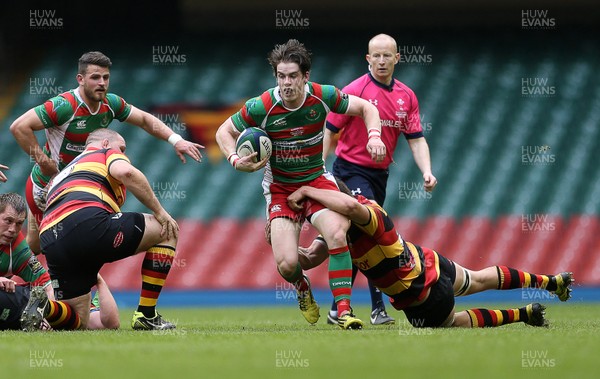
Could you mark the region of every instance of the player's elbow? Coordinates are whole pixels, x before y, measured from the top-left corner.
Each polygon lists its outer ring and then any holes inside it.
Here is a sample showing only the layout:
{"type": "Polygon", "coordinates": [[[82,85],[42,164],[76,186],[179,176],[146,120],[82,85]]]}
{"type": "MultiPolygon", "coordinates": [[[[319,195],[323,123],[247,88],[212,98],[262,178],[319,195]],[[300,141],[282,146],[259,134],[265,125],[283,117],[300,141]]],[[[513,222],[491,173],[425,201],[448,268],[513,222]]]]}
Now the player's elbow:
{"type": "Polygon", "coordinates": [[[10,126],[9,129],[12,135],[16,138],[18,138],[22,133],[24,126],[20,119],[16,119],[10,126]]]}
{"type": "Polygon", "coordinates": [[[351,219],[355,216],[359,214],[362,206],[359,202],[354,200],[355,199],[348,199],[348,201],[345,201],[344,206],[343,204],[344,210],[343,214],[350,218],[351,219]]]}
{"type": "Polygon", "coordinates": [[[120,328],[120,321],[117,315],[113,317],[106,317],[108,318],[102,320],[102,322],[103,326],[107,329],[111,329],[116,330],[120,328]]]}

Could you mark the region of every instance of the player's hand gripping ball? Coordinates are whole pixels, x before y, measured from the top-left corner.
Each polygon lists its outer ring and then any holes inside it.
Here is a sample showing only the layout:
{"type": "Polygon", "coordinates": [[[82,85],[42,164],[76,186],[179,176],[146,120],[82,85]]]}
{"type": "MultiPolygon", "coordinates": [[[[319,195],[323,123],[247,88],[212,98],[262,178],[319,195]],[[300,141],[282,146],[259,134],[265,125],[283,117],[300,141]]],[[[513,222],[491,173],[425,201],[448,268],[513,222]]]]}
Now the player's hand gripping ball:
{"type": "Polygon", "coordinates": [[[237,139],[236,146],[237,154],[241,157],[249,155],[255,152],[258,152],[257,157],[252,161],[256,162],[270,157],[272,152],[272,142],[266,132],[259,128],[251,127],[244,130],[237,139]]]}

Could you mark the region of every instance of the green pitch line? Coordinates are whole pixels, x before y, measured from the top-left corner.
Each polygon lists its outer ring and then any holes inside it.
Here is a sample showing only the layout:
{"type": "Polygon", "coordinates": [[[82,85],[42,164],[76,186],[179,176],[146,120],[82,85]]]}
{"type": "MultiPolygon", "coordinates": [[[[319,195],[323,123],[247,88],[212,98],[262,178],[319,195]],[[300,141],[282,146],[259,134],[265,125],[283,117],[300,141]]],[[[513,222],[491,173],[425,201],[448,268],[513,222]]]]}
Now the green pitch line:
{"type": "MultiPolygon", "coordinates": [[[[368,324],[369,307],[357,307],[354,312],[366,322],[365,330],[357,331],[344,331],[325,323],[325,310],[321,309],[321,318],[315,326],[308,326],[297,309],[291,307],[271,308],[264,307],[195,309],[162,308],[161,313],[177,325],[176,331],[154,332],[134,332],[129,325],[130,309],[122,310],[122,329],[115,331],[32,333],[0,332],[2,372],[14,378],[37,377],[46,379],[67,377],[104,378],[211,378],[346,378],[401,377],[400,372],[427,372],[427,377],[497,378],[534,376],[550,378],[585,377],[598,368],[597,352],[600,347],[600,305],[580,304],[549,304],[546,312],[551,324],[549,329],[535,328],[520,324],[488,329],[415,329],[408,325],[402,313],[394,312],[397,325],[375,327],[368,324]]],[[[489,307],[493,304],[480,304],[489,307]]]]}

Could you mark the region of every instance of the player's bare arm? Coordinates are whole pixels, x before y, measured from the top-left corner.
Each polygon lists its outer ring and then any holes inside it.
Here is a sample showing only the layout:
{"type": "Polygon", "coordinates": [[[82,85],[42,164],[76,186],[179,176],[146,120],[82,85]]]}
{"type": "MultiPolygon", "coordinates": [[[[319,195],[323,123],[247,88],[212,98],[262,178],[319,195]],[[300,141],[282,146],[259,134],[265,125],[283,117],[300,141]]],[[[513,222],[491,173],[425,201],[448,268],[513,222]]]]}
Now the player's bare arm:
{"type": "Polygon", "coordinates": [[[132,106],[131,107],[131,113],[125,122],[132,124],[141,128],[158,139],[166,140],[171,143],[172,143],[178,156],[183,163],[186,163],[185,155],[189,156],[196,161],[200,163],[202,156],[200,149],[205,147],[204,146],[188,141],[172,131],[169,127],[156,117],[149,113],[132,106]]]}
{"type": "Polygon", "coordinates": [[[323,149],[323,159],[325,163],[326,159],[330,153],[334,152],[337,145],[337,135],[327,128],[324,128],[323,149]]]}
{"type": "Polygon", "coordinates": [[[236,170],[247,172],[254,172],[264,167],[268,161],[268,157],[258,162],[252,162],[258,153],[256,152],[244,157],[238,157],[236,150],[236,143],[237,139],[240,134],[232,123],[230,116],[218,129],[216,133],[216,140],[222,153],[229,161],[236,170]]]}
{"type": "Polygon", "coordinates": [[[360,224],[367,224],[370,218],[370,213],[368,209],[354,198],[339,191],[328,190],[307,186],[303,186],[288,196],[288,202],[291,208],[297,210],[302,209],[302,203],[307,197],[320,203],[329,209],[349,218],[353,222],[360,224]]]}
{"type": "Polygon", "coordinates": [[[43,175],[52,176],[58,172],[57,164],[43,152],[35,135],[35,131],[43,130],[44,126],[42,122],[39,118],[34,109],[30,109],[14,121],[10,126],[10,130],[20,147],[39,165],[43,175]]]}
{"type": "Polygon", "coordinates": [[[346,114],[360,117],[364,120],[369,138],[367,145],[367,149],[371,155],[371,157],[374,161],[379,162],[383,161],[386,155],[386,147],[381,138],[381,122],[379,117],[379,113],[376,107],[366,100],[353,95],[349,95],[349,106],[346,114]]]}
{"type": "Polygon", "coordinates": [[[429,192],[433,190],[437,184],[437,180],[432,173],[431,166],[430,153],[428,145],[424,137],[413,139],[409,139],[408,143],[411,149],[415,162],[421,171],[423,175],[424,185],[424,189],[429,192]]]}
{"type": "Polygon", "coordinates": [[[123,184],[141,203],[152,211],[155,217],[163,227],[161,232],[161,236],[170,239],[178,237],[179,228],[177,223],[166,211],[162,206],[152,190],[148,181],[141,171],[136,168],[125,160],[115,160],[109,167],[109,174],[123,184]]]}

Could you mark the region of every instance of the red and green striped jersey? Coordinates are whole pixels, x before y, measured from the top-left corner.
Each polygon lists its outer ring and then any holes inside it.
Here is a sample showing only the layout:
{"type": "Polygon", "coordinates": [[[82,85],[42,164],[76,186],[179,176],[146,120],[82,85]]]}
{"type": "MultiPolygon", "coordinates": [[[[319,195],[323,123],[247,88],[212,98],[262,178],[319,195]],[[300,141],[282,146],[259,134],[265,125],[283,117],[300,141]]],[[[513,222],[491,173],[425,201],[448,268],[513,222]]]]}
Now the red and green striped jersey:
{"type": "Polygon", "coordinates": [[[333,86],[308,82],[305,87],[306,97],[303,105],[296,109],[289,109],[284,106],[279,91],[279,87],[269,89],[259,96],[248,100],[239,112],[235,113],[231,118],[235,127],[240,132],[249,127],[257,127],[263,129],[269,136],[272,141],[273,149],[265,175],[266,178],[271,171],[274,183],[298,183],[311,181],[323,174],[324,170],[323,153],[323,128],[326,117],[329,112],[346,114],[349,104],[348,96],[333,86]]]}
{"type": "Polygon", "coordinates": [[[95,207],[103,209],[111,213],[118,213],[126,198],[126,189],[124,185],[109,174],[110,165],[118,160],[130,161],[127,157],[119,151],[112,149],[99,149],[89,148],[84,153],[77,157],[51,181],[47,199],[47,207],[40,228],[40,234],[58,223],[65,218],[81,209],[89,207],[95,207]]]}
{"type": "Polygon", "coordinates": [[[28,245],[22,232],[20,232],[14,242],[9,245],[0,245],[0,276],[9,278],[16,275],[35,286],[44,286],[50,282],[50,276],[42,265],[32,253],[28,245]]]}
{"type": "MultiPolygon", "coordinates": [[[[85,149],[85,142],[89,134],[96,129],[105,128],[115,119],[125,122],[131,111],[131,106],[122,98],[112,93],[108,93],[96,112],[92,113],[81,97],[79,87],[52,98],[34,108],[36,113],[44,125],[47,141],[42,150],[57,163],[60,171],[85,149]]],[[[35,184],[43,188],[47,183],[49,178],[43,175],[37,163],[32,170],[32,179],[35,184]]]]}
{"type": "Polygon", "coordinates": [[[430,287],[438,281],[440,273],[439,262],[435,252],[403,240],[396,230],[392,220],[379,205],[359,195],[357,198],[360,203],[366,206],[370,213],[370,221],[365,225],[359,225],[353,222],[348,233],[349,245],[352,261],[374,285],[391,298],[396,309],[402,309],[416,301],[424,299],[430,287]]]}

